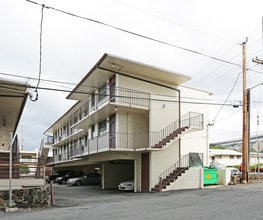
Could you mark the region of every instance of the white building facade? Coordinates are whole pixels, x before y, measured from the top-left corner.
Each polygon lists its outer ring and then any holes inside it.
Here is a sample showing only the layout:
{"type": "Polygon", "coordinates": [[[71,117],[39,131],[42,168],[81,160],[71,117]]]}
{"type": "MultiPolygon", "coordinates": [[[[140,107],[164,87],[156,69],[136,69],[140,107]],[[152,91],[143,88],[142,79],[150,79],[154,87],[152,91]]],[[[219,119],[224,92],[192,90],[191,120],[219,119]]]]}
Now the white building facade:
{"type": "Polygon", "coordinates": [[[195,100],[208,99],[209,93],[182,86],[181,84],[189,80],[188,77],[174,73],[127,60],[111,55],[105,54],[91,70],[72,91],[67,98],[78,102],[52,125],[45,133],[52,136],[54,140],[53,149],[54,160],[53,164],[54,169],[60,169],[67,168],[80,169],[86,172],[91,172],[95,169],[99,169],[102,175],[102,188],[116,188],[120,182],[127,180],[134,180],[135,192],[147,192],[157,187],[161,190],[166,188],[162,183],[170,181],[165,177],[182,167],[186,168],[180,174],[189,171],[191,167],[195,167],[201,163],[208,166],[208,155],[207,126],[203,123],[208,120],[209,106],[197,102],[186,101],[186,97],[195,100]]]}

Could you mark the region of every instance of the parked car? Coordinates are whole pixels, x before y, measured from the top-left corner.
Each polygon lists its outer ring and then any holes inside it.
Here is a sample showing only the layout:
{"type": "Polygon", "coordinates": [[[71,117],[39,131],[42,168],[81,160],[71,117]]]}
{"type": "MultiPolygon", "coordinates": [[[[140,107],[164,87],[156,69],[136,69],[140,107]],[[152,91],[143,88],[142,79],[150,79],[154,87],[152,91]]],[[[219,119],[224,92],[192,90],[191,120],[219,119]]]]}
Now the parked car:
{"type": "Polygon", "coordinates": [[[252,172],[259,172],[257,171],[262,172],[263,172],[263,166],[260,166],[258,170],[258,168],[255,169],[255,168],[250,171],[252,172]]]}
{"type": "Polygon", "coordinates": [[[240,175],[240,173],[239,169],[235,168],[232,168],[231,171],[231,176],[235,176],[240,175]]]}
{"type": "Polygon", "coordinates": [[[134,181],[132,180],[128,181],[122,182],[118,185],[118,189],[120,190],[127,191],[133,191],[134,189],[134,181]]]}
{"type": "Polygon", "coordinates": [[[49,184],[51,181],[55,182],[57,177],[63,176],[67,173],[71,171],[72,170],[60,170],[62,171],[58,171],[49,176],[46,177],[46,180],[49,184]]]}
{"type": "Polygon", "coordinates": [[[81,176],[85,175],[85,173],[81,171],[71,171],[69,172],[63,176],[56,178],[56,182],[60,184],[66,184],[68,180],[68,179],[77,177],[81,177],[81,176]]]}
{"type": "Polygon", "coordinates": [[[85,175],[84,176],[72,178],[68,179],[68,182],[67,183],[72,186],[75,185],[79,186],[82,185],[99,185],[101,182],[101,175],[97,173],[89,173],[85,175]]]}

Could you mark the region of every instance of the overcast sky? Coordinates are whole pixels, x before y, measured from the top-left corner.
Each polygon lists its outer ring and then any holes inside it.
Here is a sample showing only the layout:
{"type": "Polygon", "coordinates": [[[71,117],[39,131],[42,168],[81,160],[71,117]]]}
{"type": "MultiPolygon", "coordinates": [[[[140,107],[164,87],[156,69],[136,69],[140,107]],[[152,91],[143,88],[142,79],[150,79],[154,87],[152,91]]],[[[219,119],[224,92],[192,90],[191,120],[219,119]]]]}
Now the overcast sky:
{"type": "MultiPolygon", "coordinates": [[[[242,48],[241,43],[248,37],[247,47],[248,87],[252,87],[263,81],[263,65],[257,65],[250,60],[255,57],[263,58],[262,28],[263,0],[161,0],[70,0],[34,0],[51,8],[44,8],[42,35],[42,70],[41,79],[75,84],[79,82],[104,53],[108,53],[189,76],[193,79],[184,84],[213,93],[210,102],[219,104],[210,106],[210,118],[214,125],[210,129],[210,142],[225,140],[241,137],[242,133],[242,107],[234,108],[227,105],[234,104],[242,104],[242,48]],[[66,14],[53,9],[57,9],[87,18],[83,19],[66,14]],[[147,39],[139,36],[145,36],[163,43],[147,39]],[[134,34],[118,30],[117,28],[125,30],[134,34]],[[227,106],[221,107],[226,102],[227,106]]],[[[39,49],[41,6],[22,0],[0,0],[0,77],[27,82],[33,86],[37,86],[37,81],[31,78],[38,78],[39,68],[39,49]]],[[[35,102],[28,100],[18,131],[20,141],[24,146],[24,150],[32,150],[39,148],[43,133],[50,126],[76,102],[64,99],[68,93],[43,90],[39,90],[39,99],[35,102]]],[[[263,133],[262,94],[263,86],[259,86],[251,91],[252,98],[251,131],[252,135],[263,133]],[[261,120],[257,127],[257,114],[261,120]]],[[[39,86],[69,90],[75,86],[69,84],[41,81],[39,86]]]]}

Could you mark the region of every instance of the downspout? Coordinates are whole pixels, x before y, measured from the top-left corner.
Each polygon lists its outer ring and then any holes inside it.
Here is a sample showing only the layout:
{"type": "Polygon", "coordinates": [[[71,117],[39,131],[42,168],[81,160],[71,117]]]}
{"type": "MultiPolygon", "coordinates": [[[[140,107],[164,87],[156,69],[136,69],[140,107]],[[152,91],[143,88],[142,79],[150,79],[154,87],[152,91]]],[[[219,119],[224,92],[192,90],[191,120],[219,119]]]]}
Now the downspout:
{"type": "MultiPolygon", "coordinates": [[[[179,128],[181,128],[181,93],[179,89],[178,90],[179,104],[178,108],[179,114],[179,128]]],[[[179,165],[181,168],[181,138],[179,138],[179,165]]]]}

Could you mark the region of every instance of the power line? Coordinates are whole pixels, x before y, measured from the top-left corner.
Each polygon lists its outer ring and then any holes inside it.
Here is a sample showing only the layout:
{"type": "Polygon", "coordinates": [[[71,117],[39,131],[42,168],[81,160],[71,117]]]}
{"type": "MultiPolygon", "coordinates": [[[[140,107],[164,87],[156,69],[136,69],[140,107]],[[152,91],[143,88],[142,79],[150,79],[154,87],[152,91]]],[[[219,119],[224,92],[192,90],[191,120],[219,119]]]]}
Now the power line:
{"type": "MultiPolygon", "coordinates": [[[[182,103],[189,104],[209,105],[222,106],[222,105],[227,106],[229,106],[233,107],[233,104],[227,104],[226,101],[222,104],[223,103],[202,102],[201,101],[197,102],[193,101],[185,101],[181,100],[180,102],[182,103]]],[[[174,103],[178,103],[179,101],[174,99],[175,97],[173,96],[169,98],[171,99],[150,98],[138,97],[135,98],[139,100],[154,101],[163,102],[174,103]]],[[[57,92],[63,92],[68,93],[72,92],[71,90],[63,89],[52,88],[46,87],[40,87],[39,85],[38,89],[41,90],[57,92]]],[[[91,95],[100,96],[110,97],[112,95],[108,94],[103,94],[90,92],[82,91],[74,91],[74,93],[81,94],[91,95]]],[[[11,85],[15,85],[17,87],[25,87],[22,85],[20,85],[9,83],[0,82],[1,87],[3,87],[3,84],[7,89],[6,85],[13,86],[11,85]]],[[[130,96],[120,95],[116,95],[115,93],[114,97],[119,98],[131,98],[130,96]]],[[[36,87],[28,85],[28,89],[33,89],[36,87]]],[[[16,89],[18,90],[16,91],[22,91],[20,90],[16,89]]],[[[177,99],[179,98],[177,97],[176,97],[177,99]]]]}
{"type": "Polygon", "coordinates": [[[225,105],[225,104],[229,98],[233,91],[238,81],[239,77],[240,76],[242,72],[241,71],[238,75],[238,77],[237,77],[233,86],[231,90],[224,103],[216,114],[213,120],[215,123],[216,119],[221,111],[225,105]]]}
{"type": "Polygon", "coordinates": [[[39,68],[38,79],[37,84],[34,91],[35,91],[35,97],[34,97],[31,95],[29,96],[30,100],[34,102],[38,100],[38,88],[40,83],[42,68],[42,38],[43,26],[44,10],[45,6],[43,3],[41,11],[40,28],[39,45],[39,68]]]}
{"type": "Polygon", "coordinates": [[[120,4],[133,9],[149,15],[162,20],[170,23],[181,27],[192,31],[200,33],[204,35],[206,35],[215,39],[216,39],[227,42],[233,44],[240,45],[240,44],[233,41],[232,41],[222,38],[219,37],[202,31],[196,29],[179,23],[174,21],[160,16],[152,13],[130,5],[126,3],[121,2],[117,0],[112,0],[120,4]]]}
{"type": "MultiPolygon", "coordinates": [[[[187,48],[170,43],[160,40],[150,37],[134,32],[109,24],[93,19],[82,16],[76,14],[52,7],[48,6],[44,6],[45,8],[54,10],[61,13],[85,20],[102,25],[119,31],[124,32],[128,34],[148,40],[159,43],[164,45],[169,46],[186,51],[192,53],[205,57],[221,62],[228,63],[226,64],[234,65],[240,67],[242,65],[225,60],[212,56],[206,54],[198,51],[187,48]]],[[[26,1],[37,5],[42,6],[42,5],[36,2],[29,0],[24,0],[26,1]]]]}
{"type": "MultiPolygon", "coordinates": [[[[63,85],[70,85],[77,86],[77,84],[76,83],[61,81],[47,79],[43,79],[42,77],[41,82],[44,82],[51,83],[51,85],[57,86],[64,87],[63,85]],[[57,84],[59,85],[56,85],[57,84]]],[[[219,100],[202,98],[183,96],[181,96],[181,99],[192,100],[201,100],[209,102],[213,101],[214,102],[222,102],[226,100],[219,100]]],[[[36,78],[32,77],[28,77],[15,74],[7,73],[0,72],[0,75],[4,75],[9,76],[22,78],[28,80],[28,79],[33,80],[39,80],[36,78]]],[[[95,90],[100,88],[94,86],[82,85],[81,88],[91,88],[95,90]]],[[[155,95],[166,97],[169,97],[178,98],[178,96],[167,95],[157,94],[152,94],[155,95]]],[[[68,90],[71,88],[66,87],[64,88],[69,88],[60,90],[58,88],[57,90],[63,92],[72,92],[72,90],[68,90]]],[[[229,102],[235,103],[236,102],[240,102],[237,100],[229,100],[229,102]]],[[[88,93],[83,90],[82,92],[86,94],[91,94],[93,93],[88,93]]],[[[49,88],[53,90],[51,91],[55,91],[56,90],[55,88],[49,88]]],[[[33,88],[35,87],[31,87],[29,88],[33,88]]],[[[165,100],[167,99],[162,99],[165,100]]],[[[228,104],[231,105],[233,104],[228,104]]]]}

